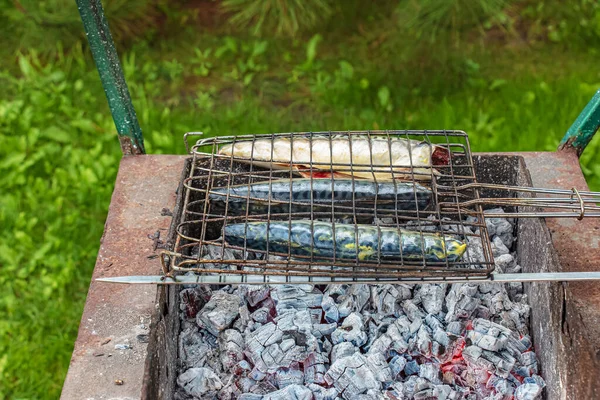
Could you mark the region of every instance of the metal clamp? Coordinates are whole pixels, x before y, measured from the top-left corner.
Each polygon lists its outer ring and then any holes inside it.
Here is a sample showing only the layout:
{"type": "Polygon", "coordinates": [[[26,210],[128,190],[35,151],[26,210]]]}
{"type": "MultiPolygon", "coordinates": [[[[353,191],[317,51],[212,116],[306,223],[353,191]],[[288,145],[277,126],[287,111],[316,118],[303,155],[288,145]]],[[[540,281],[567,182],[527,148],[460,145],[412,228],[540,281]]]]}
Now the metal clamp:
{"type": "Polygon", "coordinates": [[[578,198],[580,206],[580,214],[577,218],[578,220],[582,220],[584,218],[585,214],[585,206],[584,201],[581,196],[579,192],[576,188],[572,188],[573,193],[571,195],[571,200],[573,200],[573,196],[575,196],[578,198]]]}

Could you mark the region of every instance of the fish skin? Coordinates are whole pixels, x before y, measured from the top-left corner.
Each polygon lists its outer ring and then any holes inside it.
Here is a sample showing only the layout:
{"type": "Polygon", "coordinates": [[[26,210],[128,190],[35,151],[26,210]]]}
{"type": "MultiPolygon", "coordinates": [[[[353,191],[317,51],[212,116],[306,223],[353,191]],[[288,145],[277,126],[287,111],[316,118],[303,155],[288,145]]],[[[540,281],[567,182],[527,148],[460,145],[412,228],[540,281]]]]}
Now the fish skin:
{"type": "Polygon", "coordinates": [[[271,202],[271,213],[281,213],[299,211],[310,211],[311,205],[316,209],[331,209],[331,205],[347,207],[350,212],[353,202],[358,207],[374,207],[377,199],[377,209],[396,210],[425,210],[431,202],[432,190],[417,183],[398,182],[390,181],[378,182],[366,180],[338,179],[333,180],[327,179],[283,179],[269,182],[259,182],[249,185],[238,185],[227,188],[214,188],[209,193],[209,198],[212,206],[222,210],[228,202],[228,215],[243,215],[250,204],[250,211],[254,214],[265,214],[269,212],[269,198],[271,202]],[[295,203],[306,203],[306,205],[292,204],[290,209],[289,200],[295,203]]]}
{"type": "Polygon", "coordinates": [[[305,137],[284,137],[239,141],[224,146],[219,150],[219,154],[244,159],[257,165],[271,167],[275,169],[289,169],[291,164],[293,170],[306,169],[301,173],[305,176],[310,175],[313,169],[329,171],[333,170],[338,176],[343,175],[359,178],[380,180],[403,179],[430,180],[432,174],[438,173],[432,166],[434,161],[447,164],[448,160],[448,150],[443,147],[424,142],[399,138],[385,138],[356,136],[351,138],[335,136],[330,138],[322,136],[314,136],[310,140],[305,137]],[[313,166],[310,172],[305,171],[309,165],[313,166]]]}
{"type": "Polygon", "coordinates": [[[400,236],[397,229],[365,225],[335,224],[335,248],[333,239],[334,235],[333,223],[305,220],[297,220],[290,223],[277,221],[265,222],[251,222],[228,225],[224,228],[224,236],[227,243],[233,246],[244,247],[244,242],[249,250],[266,251],[309,257],[322,260],[334,258],[346,260],[377,261],[378,257],[382,260],[423,260],[437,262],[449,261],[454,262],[460,259],[466,249],[466,244],[451,236],[432,233],[422,233],[403,230],[400,236]],[[355,238],[358,233],[358,242],[355,238]]]}

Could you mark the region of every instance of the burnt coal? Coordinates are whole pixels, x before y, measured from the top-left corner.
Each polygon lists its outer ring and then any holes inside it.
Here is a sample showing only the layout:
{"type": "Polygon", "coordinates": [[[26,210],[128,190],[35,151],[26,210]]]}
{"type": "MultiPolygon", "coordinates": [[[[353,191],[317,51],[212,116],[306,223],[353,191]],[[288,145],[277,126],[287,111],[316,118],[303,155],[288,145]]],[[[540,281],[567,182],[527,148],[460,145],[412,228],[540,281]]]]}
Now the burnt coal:
{"type": "MultiPolygon", "coordinates": [[[[531,400],[539,398],[545,387],[529,335],[529,306],[521,284],[486,284],[356,285],[242,285],[233,288],[187,287],[180,292],[181,328],[179,343],[178,399],[241,399],[248,400],[311,399],[322,400],[345,399],[439,399],[531,400]]],[[[510,219],[494,218],[487,221],[496,267],[501,272],[513,273],[521,271],[512,251],[514,226],[510,219]]],[[[477,239],[469,240],[467,260],[482,261],[483,248],[477,239]]],[[[206,246],[200,256],[210,260],[220,256],[216,249],[206,246]]],[[[239,258],[242,252],[236,251],[225,256],[239,258]]],[[[457,226],[445,226],[450,231],[458,231],[457,226]]]]}

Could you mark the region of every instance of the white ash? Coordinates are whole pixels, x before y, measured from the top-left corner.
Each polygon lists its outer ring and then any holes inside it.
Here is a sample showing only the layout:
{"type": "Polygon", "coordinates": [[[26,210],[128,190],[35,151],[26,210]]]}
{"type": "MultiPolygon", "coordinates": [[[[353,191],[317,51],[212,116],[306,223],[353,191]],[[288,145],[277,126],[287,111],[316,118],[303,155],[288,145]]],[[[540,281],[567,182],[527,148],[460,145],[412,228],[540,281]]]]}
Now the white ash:
{"type": "MultiPolygon", "coordinates": [[[[179,340],[180,367],[176,399],[308,400],[361,399],[469,399],[498,400],[508,398],[531,400],[539,398],[545,385],[538,373],[539,369],[529,336],[529,308],[522,284],[481,284],[363,285],[242,285],[235,287],[186,286],[180,293],[181,329],[179,340]]],[[[493,218],[486,221],[497,271],[507,273],[520,272],[514,251],[514,223],[511,219],[493,218]]],[[[483,246],[476,238],[470,237],[465,260],[477,263],[483,261],[483,246]]],[[[206,247],[201,254],[207,259],[220,258],[220,249],[206,247]]],[[[461,226],[444,225],[449,232],[460,233],[461,226]]],[[[243,254],[237,250],[225,256],[240,258],[243,254]]],[[[439,228],[431,224],[425,228],[433,230],[439,228]]]]}
{"type": "Polygon", "coordinates": [[[197,315],[197,322],[199,326],[204,327],[215,336],[225,329],[237,318],[240,313],[240,306],[241,300],[238,295],[230,294],[223,292],[215,292],[208,303],[207,303],[197,315]]]}

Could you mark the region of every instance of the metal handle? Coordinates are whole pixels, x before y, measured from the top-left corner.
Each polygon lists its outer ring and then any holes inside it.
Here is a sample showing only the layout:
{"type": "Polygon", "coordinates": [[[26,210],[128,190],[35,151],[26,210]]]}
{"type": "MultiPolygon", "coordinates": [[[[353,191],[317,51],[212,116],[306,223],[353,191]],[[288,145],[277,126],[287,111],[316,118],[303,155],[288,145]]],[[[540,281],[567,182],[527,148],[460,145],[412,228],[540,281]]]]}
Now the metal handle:
{"type": "MultiPolygon", "coordinates": [[[[545,212],[535,211],[527,212],[505,213],[500,214],[486,213],[486,217],[501,217],[508,218],[512,217],[527,218],[549,217],[558,218],[565,217],[569,218],[576,217],[579,221],[585,217],[600,217],[600,192],[579,191],[575,188],[569,190],[526,187],[479,183],[473,183],[455,187],[457,193],[469,189],[492,189],[545,195],[541,197],[491,198],[479,198],[462,201],[458,197],[456,202],[441,202],[438,207],[442,211],[451,211],[460,208],[462,213],[469,214],[474,212],[467,207],[475,205],[520,206],[555,209],[553,211],[545,212]],[[549,197],[551,195],[564,197],[549,197]]],[[[442,189],[451,190],[451,187],[441,186],[442,189]]]]}

